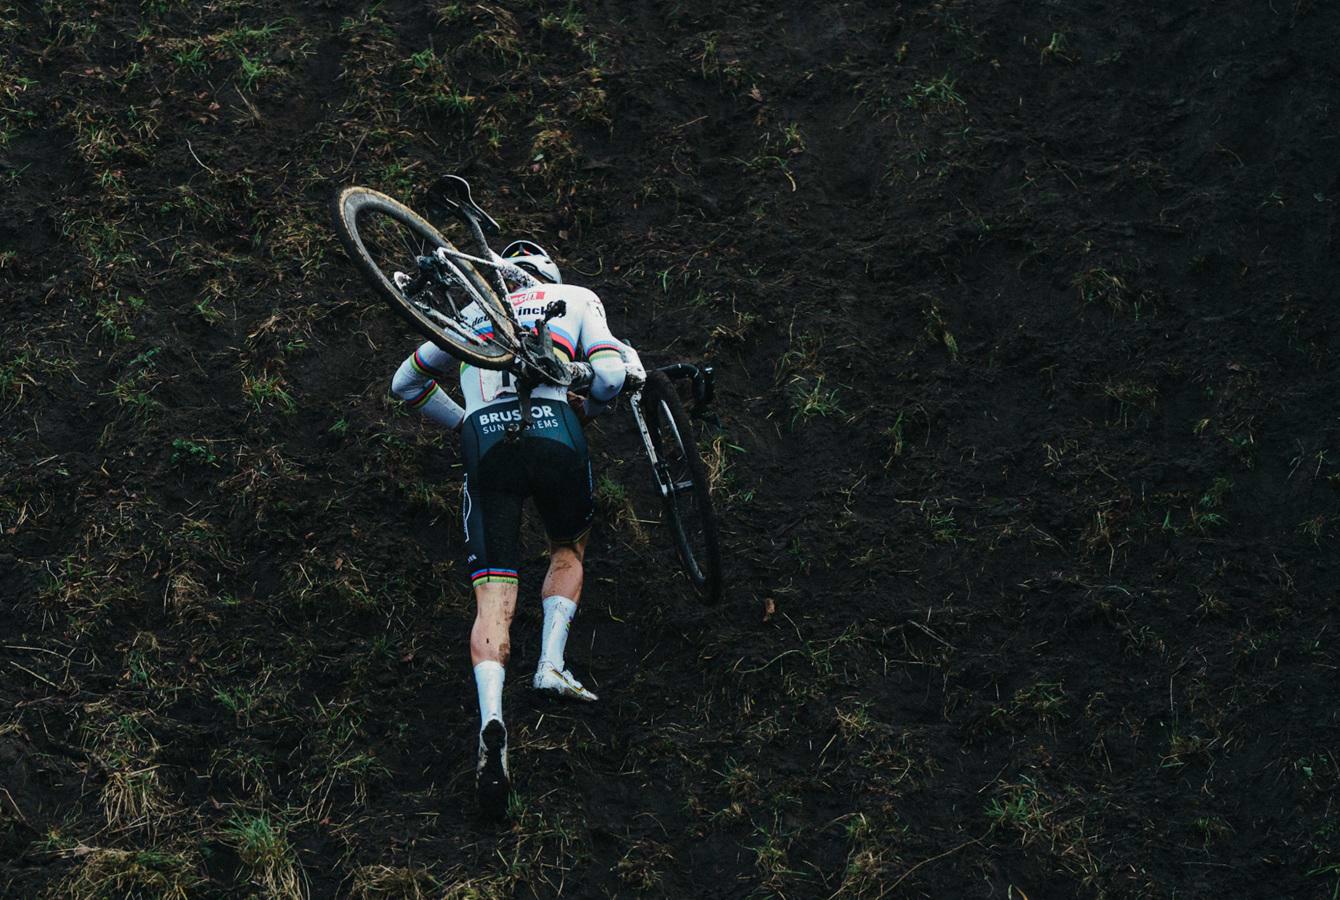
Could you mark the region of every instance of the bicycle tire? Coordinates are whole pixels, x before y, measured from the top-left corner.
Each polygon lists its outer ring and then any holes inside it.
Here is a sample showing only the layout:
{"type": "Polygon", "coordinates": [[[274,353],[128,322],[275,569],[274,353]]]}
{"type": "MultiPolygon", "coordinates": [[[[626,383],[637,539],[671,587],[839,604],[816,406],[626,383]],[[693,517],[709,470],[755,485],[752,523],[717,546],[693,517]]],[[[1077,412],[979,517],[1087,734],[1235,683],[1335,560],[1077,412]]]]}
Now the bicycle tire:
{"type": "MultiPolygon", "coordinates": [[[[426,255],[439,246],[455,252],[456,247],[424,218],[400,202],[380,192],[360,186],[349,186],[338,191],[333,200],[335,229],[348,255],[381,298],[412,327],[446,352],[468,364],[487,369],[505,369],[512,362],[517,339],[505,301],[471,263],[461,261],[456,264],[477,296],[469,298],[480,305],[493,324],[493,337],[485,342],[471,341],[441,326],[426,314],[427,304],[414,302],[403,293],[369,248],[364,235],[369,232],[369,217],[383,217],[400,226],[417,239],[417,246],[408,243],[408,237],[400,236],[407,246],[397,248],[410,271],[414,271],[412,255],[426,255]]],[[[459,315],[432,308],[441,317],[459,320],[459,315]]],[[[476,251],[476,256],[488,255],[486,247],[476,251]]]]}
{"type": "Polygon", "coordinates": [[[708,474],[694,439],[691,423],[673,383],[663,373],[652,371],[640,395],[643,412],[656,453],[668,467],[673,487],[670,493],[662,495],[662,502],[685,573],[693,584],[703,602],[712,605],[720,601],[722,593],[722,568],[718,526],[711,502],[708,474]]]}

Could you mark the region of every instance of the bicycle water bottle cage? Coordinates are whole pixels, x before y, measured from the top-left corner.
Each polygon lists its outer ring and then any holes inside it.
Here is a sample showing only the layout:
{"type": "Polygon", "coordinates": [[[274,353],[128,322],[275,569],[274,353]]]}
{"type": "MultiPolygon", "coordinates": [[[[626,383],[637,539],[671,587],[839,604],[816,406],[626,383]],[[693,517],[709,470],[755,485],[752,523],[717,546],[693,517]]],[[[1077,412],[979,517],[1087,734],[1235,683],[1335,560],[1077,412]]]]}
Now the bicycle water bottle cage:
{"type": "Polygon", "coordinates": [[[470,188],[465,179],[455,175],[445,175],[437,179],[428,189],[428,198],[430,202],[441,203],[450,209],[454,214],[466,216],[476,222],[485,233],[492,235],[501,234],[501,229],[497,222],[493,219],[473,201],[470,188]]]}

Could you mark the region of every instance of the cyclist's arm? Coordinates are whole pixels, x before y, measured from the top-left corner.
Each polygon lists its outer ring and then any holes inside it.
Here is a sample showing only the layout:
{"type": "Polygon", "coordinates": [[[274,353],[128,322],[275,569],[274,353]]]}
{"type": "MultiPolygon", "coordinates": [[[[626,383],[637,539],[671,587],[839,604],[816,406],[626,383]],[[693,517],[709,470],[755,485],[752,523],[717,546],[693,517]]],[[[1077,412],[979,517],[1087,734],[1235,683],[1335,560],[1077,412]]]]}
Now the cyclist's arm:
{"type": "Polygon", "coordinates": [[[435,423],[452,430],[459,428],[464,416],[464,409],[451,398],[439,384],[440,380],[445,379],[454,362],[451,357],[431,342],[425,342],[418,350],[403,362],[393,377],[391,392],[409,408],[415,410],[435,423]]]}
{"type": "Polygon", "coordinates": [[[626,372],[622,354],[629,348],[613,337],[606,320],[603,304],[593,292],[589,298],[584,311],[581,326],[581,340],[593,377],[584,411],[589,416],[597,415],[609,406],[623,388],[626,372]]]}

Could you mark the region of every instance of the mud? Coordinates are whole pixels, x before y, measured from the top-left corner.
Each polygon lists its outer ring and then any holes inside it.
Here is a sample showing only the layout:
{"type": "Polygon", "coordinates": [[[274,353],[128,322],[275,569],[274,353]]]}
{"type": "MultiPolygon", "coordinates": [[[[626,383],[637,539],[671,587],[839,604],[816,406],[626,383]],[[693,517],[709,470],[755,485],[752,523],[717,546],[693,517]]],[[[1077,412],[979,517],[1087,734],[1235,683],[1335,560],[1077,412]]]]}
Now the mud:
{"type": "Polygon", "coordinates": [[[0,882],[5,896],[309,896],[1330,897],[1340,884],[1334,696],[1340,412],[1335,366],[1337,10],[1309,1],[1246,4],[826,3],[318,4],[53,3],[0,6],[0,657],[0,882]],[[390,375],[416,342],[360,284],[325,219],[330,189],[360,182],[406,198],[443,171],[459,171],[510,233],[551,244],[568,277],[603,296],[613,325],[653,362],[710,361],[718,373],[716,416],[698,435],[713,465],[729,570],[726,604],[705,610],[676,573],[630,419],[619,412],[591,429],[602,503],[568,661],[602,701],[576,709],[532,696],[544,544],[530,524],[506,703],[518,800],[510,825],[479,822],[471,798],[477,711],[466,652],[472,609],[462,568],[457,447],[387,400],[390,375]],[[243,833],[262,818],[276,837],[266,858],[243,833]]]}

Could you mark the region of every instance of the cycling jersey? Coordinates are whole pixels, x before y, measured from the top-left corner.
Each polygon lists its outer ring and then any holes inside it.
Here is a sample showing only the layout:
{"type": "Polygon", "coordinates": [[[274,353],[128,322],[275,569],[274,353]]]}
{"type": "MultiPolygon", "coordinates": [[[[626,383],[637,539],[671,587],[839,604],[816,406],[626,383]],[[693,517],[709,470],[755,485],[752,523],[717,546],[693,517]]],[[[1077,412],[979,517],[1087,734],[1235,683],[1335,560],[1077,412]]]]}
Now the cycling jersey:
{"type": "MultiPolygon", "coordinates": [[[[601,411],[622,389],[625,372],[621,352],[625,346],[610,333],[602,303],[594,292],[572,284],[536,285],[511,293],[508,298],[522,327],[531,328],[540,320],[549,304],[560,299],[566,303],[565,313],[550,320],[547,326],[559,357],[569,361],[585,359],[591,364],[594,377],[586,410],[592,416],[601,411]]],[[[403,363],[393,379],[392,390],[397,397],[432,420],[447,427],[456,428],[466,416],[483,407],[498,403],[516,403],[517,390],[510,373],[462,364],[431,342],[426,342],[403,363]],[[457,370],[465,405],[464,409],[445,393],[440,383],[457,370]]],[[[476,303],[461,311],[467,326],[483,338],[492,335],[492,323],[476,303]]],[[[566,388],[540,384],[531,391],[532,400],[566,400],[566,388]]]]}
{"type": "MultiPolygon", "coordinates": [[[[580,424],[567,402],[567,388],[541,385],[530,391],[532,424],[517,440],[504,440],[509,425],[520,421],[519,397],[510,373],[462,364],[431,342],[425,342],[401,365],[392,382],[393,394],[440,425],[461,429],[465,476],[462,513],[466,540],[466,560],[472,583],[516,583],[521,507],[527,495],[533,498],[551,543],[573,543],[585,536],[593,518],[592,479],[588,450],[580,424]],[[458,405],[439,384],[456,369],[465,405],[458,405]]],[[[620,392],[625,378],[624,345],[611,335],[600,299],[590,290],[573,285],[537,283],[508,295],[521,327],[533,328],[553,301],[565,301],[565,314],[549,320],[547,326],[560,359],[590,362],[594,376],[584,411],[594,416],[620,392]]],[[[491,335],[492,323],[475,303],[462,310],[462,318],[480,337],[491,335]]]]}

